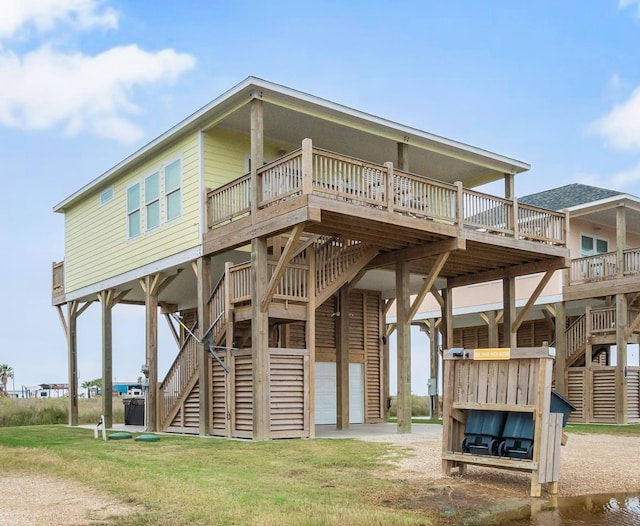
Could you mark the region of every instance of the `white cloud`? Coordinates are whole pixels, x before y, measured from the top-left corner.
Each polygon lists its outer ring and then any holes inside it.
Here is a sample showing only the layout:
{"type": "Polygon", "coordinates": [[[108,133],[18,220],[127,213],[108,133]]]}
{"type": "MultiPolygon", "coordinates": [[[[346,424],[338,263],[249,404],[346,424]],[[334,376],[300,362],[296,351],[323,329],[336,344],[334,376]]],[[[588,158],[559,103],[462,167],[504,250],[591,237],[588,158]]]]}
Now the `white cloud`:
{"type": "Polygon", "coordinates": [[[618,5],[619,9],[624,9],[630,6],[636,5],[638,9],[638,16],[640,16],[640,0],[619,0],[618,5]]]}
{"type": "Polygon", "coordinates": [[[640,162],[628,170],[622,170],[613,174],[608,175],[604,174],[582,172],[574,174],[572,178],[573,182],[604,188],[618,190],[632,194],[637,194],[637,191],[629,188],[635,184],[640,183],[640,162]]]}
{"type": "Polygon", "coordinates": [[[605,186],[600,175],[595,173],[589,173],[581,172],[573,175],[573,182],[594,186],[601,187],[605,186]]]}
{"type": "MultiPolygon", "coordinates": [[[[640,162],[635,166],[628,170],[618,172],[611,177],[611,188],[627,191],[629,191],[629,187],[635,183],[640,182],[640,162]]],[[[634,193],[633,191],[628,193],[634,193]]]]}
{"type": "Polygon", "coordinates": [[[75,29],[89,29],[94,27],[111,28],[116,28],[118,23],[118,16],[115,10],[105,5],[105,0],[2,0],[2,15],[0,19],[0,38],[11,38],[28,29],[33,28],[40,33],[50,32],[59,24],[63,24],[75,29]]]}
{"type": "Polygon", "coordinates": [[[42,129],[61,124],[65,125],[66,131],[72,134],[85,130],[90,130],[97,135],[125,142],[134,142],[142,136],[142,130],[126,117],[141,111],[133,102],[129,94],[133,87],[155,84],[160,81],[171,81],[194,66],[196,60],[188,54],[181,54],[169,49],[153,53],[143,50],[136,46],[114,47],[96,56],[62,54],[45,47],[20,57],[12,53],[0,53],[0,78],[4,79],[3,88],[0,92],[0,123],[8,126],[27,129],[42,129]]]}
{"type": "Polygon", "coordinates": [[[61,125],[69,135],[88,131],[97,135],[127,143],[139,140],[144,133],[131,117],[143,111],[134,101],[133,95],[136,88],[174,81],[182,74],[195,66],[195,57],[169,49],[151,52],[134,45],[113,47],[95,55],[88,55],[81,52],[63,53],[46,41],[36,41],[36,47],[28,52],[20,54],[2,46],[3,41],[34,28],[40,34],[55,36],[58,31],[81,30],[117,27],[118,15],[104,0],[3,0],[0,21],[0,77],[2,81],[0,92],[0,125],[22,129],[45,129],[61,125]]]}
{"type": "Polygon", "coordinates": [[[622,149],[636,149],[640,148],[640,86],[633,91],[633,92],[627,101],[617,105],[608,113],[593,123],[588,127],[588,131],[602,135],[608,143],[615,148],[622,149]]]}

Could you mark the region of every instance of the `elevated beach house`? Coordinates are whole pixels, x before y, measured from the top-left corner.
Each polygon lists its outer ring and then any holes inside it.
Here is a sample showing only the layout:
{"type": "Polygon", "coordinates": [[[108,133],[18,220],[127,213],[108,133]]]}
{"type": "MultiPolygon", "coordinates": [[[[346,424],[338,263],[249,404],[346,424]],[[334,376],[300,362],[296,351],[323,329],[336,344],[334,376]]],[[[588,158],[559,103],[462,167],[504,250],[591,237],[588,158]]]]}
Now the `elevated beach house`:
{"type": "Polygon", "coordinates": [[[77,424],[77,326],[85,309],[98,302],[102,315],[103,397],[105,419],[111,424],[112,311],[122,301],[145,309],[146,348],[139,351],[148,368],[147,429],[248,438],[313,437],[315,424],[323,423],[345,428],[352,422],[383,422],[388,394],[388,346],[385,317],[391,304],[396,303],[398,347],[398,430],[410,432],[410,323],[428,292],[434,292],[440,300],[445,347],[453,342],[451,287],[494,280],[503,281],[507,342],[514,342],[515,309],[514,280],[521,275],[552,272],[569,265],[566,214],[520,203],[514,197],[514,176],[530,168],[526,163],[396,123],[257,78],[249,77],[55,206],[54,211],[65,215],[65,261],[53,264],[53,301],[64,322],[68,344],[71,425],[77,424]],[[157,333],[160,314],[165,315],[176,337],[175,361],[167,371],[157,370],[157,333]],[[477,185],[503,179],[504,196],[492,196],[473,190],[477,185]]]}
{"type": "MultiPolygon", "coordinates": [[[[640,342],[640,198],[622,191],[575,183],[521,197],[519,205],[538,206],[567,213],[570,223],[568,243],[571,259],[569,268],[553,273],[537,273],[527,276],[519,276],[516,281],[517,346],[538,346],[547,341],[557,349],[554,371],[555,387],[576,406],[570,417],[573,422],[616,423],[640,423],[640,370],[637,347],[640,342]]],[[[497,281],[473,284],[453,290],[454,313],[453,347],[498,347],[505,344],[505,330],[502,322],[503,308],[502,288],[497,281]]],[[[441,308],[435,297],[427,297],[414,318],[414,324],[423,326],[429,332],[441,319],[441,308]]]]}

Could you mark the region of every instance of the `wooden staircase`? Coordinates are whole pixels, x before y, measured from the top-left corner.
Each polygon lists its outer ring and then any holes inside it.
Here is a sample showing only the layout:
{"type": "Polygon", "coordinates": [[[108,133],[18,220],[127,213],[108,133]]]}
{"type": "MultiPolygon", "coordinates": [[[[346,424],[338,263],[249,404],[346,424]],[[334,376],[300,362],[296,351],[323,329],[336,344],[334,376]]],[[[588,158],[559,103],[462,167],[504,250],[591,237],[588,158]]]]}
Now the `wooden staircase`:
{"type": "MultiPolygon", "coordinates": [[[[587,308],[584,314],[574,321],[565,331],[566,345],[566,367],[576,365],[580,359],[584,360],[588,342],[596,343],[604,345],[611,345],[616,343],[617,320],[616,319],[616,307],[606,307],[602,308],[587,308]]],[[[638,333],[640,329],[640,310],[634,300],[627,310],[627,328],[624,334],[627,340],[634,334],[638,333]]]]}
{"type": "MultiPolygon", "coordinates": [[[[336,237],[312,236],[300,243],[302,248],[287,264],[271,301],[272,305],[280,306],[286,304],[289,309],[294,305],[306,306],[309,300],[309,259],[306,252],[312,250],[315,256],[315,305],[320,306],[344,285],[354,279],[378,252],[376,248],[358,241],[336,237]]],[[[198,432],[199,406],[198,401],[200,396],[198,383],[199,359],[199,342],[189,334],[165,377],[158,387],[158,418],[159,428],[166,431],[189,432],[198,432]]],[[[245,317],[251,312],[251,262],[235,265],[227,264],[223,273],[208,299],[208,313],[211,323],[204,335],[205,340],[210,339],[214,347],[226,348],[227,332],[232,329],[233,347],[251,347],[249,320],[235,315],[242,312],[245,317]],[[245,331],[238,326],[238,318],[244,326],[245,331]]],[[[220,384],[220,367],[214,367],[213,366],[214,388],[220,384]]],[[[278,263],[272,259],[269,263],[269,279],[278,263]]],[[[201,338],[196,324],[191,331],[201,338]]],[[[222,349],[223,361],[229,362],[222,349]]]]}

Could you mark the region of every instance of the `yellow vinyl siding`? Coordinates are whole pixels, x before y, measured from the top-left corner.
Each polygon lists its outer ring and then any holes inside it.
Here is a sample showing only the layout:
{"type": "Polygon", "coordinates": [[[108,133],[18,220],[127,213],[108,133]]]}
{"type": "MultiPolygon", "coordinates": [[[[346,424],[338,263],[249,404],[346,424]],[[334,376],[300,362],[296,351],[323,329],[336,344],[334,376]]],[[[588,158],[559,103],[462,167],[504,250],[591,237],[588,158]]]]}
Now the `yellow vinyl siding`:
{"type": "MultiPolygon", "coordinates": [[[[207,189],[217,188],[246,173],[245,161],[250,152],[250,136],[229,130],[217,128],[204,134],[203,149],[204,171],[204,184],[207,189]]],[[[273,160],[280,156],[279,151],[284,145],[265,141],[264,148],[264,159],[268,161],[273,160]]],[[[291,151],[294,147],[286,147],[286,151],[291,151]]]]}
{"type": "Polygon", "coordinates": [[[197,246],[201,243],[199,232],[200,212],[199,138],[196,133],[168,148],[160,155],[137,167],[114,183],[114,198],[107,204],[100,206],[101,188],[65,213],[66,250],[65,255],[66,291],[70,292],[85,287],[197,246]],[[141,235],[132,239],[128,238],[126,203],[127,188],[139,181],[141,185],[141,195],[144,196],[144,178],[179,158],[181,162],[181,218],[166,223],[166,203],[164,197],[164,174],[161,174],[160,226],[146,232],[143,197],[140,204],[142,212],[141,235]]]}

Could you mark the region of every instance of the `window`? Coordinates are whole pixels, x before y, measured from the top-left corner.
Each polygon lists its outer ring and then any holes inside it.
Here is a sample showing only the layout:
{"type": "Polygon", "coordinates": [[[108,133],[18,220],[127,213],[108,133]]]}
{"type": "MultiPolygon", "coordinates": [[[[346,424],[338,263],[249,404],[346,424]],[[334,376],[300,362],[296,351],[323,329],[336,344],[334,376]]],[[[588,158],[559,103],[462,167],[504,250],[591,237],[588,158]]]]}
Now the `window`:
{"type": "Polygon", "coordinates": [[[177,160],[165,166],[165,176],[164,180],[166,208],[166,220],[170,221],[181,216],[181,176],[180,172],[181,168],[180,164],[180,160],[177,160]]]}
{"type": "Polygon", "coordinates": [[[584,257],[608,252],[608,242],[607,240],[584,235],[581,235],[581,257],[584,257]]]}
{"type": "Polygon", "coordinates": [[[140,191],[140,183],[136,183],[127,189],[127,206],[128,228],[128,235],[129,239],[139,236],[141,231],[140,191]]]}
{"type": "Polygon", "coordinates": [[[145,178],[145,206],[146,230],[150,230],[156,228],[160,225],[160,191],[159,172],[155,172],[145,178]]]}
{"type": "Polygon", "coordinates": [[[101,192],[100,198],[100,202],[101,206],[104,205],[112,200],[114,196],[114,187],[112,186],[108,188],[101,192]]]}

